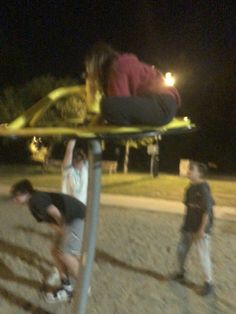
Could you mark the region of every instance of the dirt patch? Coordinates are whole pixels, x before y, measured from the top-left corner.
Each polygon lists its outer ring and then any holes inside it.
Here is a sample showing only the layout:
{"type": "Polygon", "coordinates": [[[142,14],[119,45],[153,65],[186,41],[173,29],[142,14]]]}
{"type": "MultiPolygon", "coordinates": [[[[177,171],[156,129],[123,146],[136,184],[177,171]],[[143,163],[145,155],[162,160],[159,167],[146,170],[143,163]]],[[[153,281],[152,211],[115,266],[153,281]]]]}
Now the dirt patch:
{"type": "MultiPolygon", "coordinates": [[[[100,212],[100,221],[98,235],[96,256],[92,280],[92,295],[89,299],[87,314],[164,314],[189,313],[193,314],[206,313],[236,313],[236,301],[232,294],[235,289],[235,272],[236,238],[234,232],[225,232],[225,220],[216,220],[212,243],[212,253],[216,286],[214,295],[206,298],[199,297],[197,291],[203,280],[201,269],[196,251],[193,249],[189,257],[188,266],[188,282],[185,286],[169,280],[169,274],[176,269],[175,251],[179,236],[179,230],[182,220],[182,215],[176,214],[122,209],[104,205],[100,212]]],[[[52,267],[52,262],[49,252],[51,237],[49,230],[45,225],[36,223],[26,208],[15,206],[7,197],[0,197],[0,280],[1,314],[19,314],[23,313],[44,314],[59,314],[70,313],[70,305],[66,304],[47,305],[42,297],[42,280],[52,267]]]]}

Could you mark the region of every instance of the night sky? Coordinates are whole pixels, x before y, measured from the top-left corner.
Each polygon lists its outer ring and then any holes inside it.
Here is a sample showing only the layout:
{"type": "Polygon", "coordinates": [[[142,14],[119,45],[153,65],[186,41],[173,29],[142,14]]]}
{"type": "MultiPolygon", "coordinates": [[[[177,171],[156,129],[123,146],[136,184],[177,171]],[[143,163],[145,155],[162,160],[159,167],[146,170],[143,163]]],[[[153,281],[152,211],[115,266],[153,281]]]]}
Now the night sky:
{"type": "Polygon", "coordinates": [[[143,61],[156,65],[163,72],[170,71],[176,74],[177,86],[181,93],[183,104],[181,113],[189,115],[196,122],[200,125],[202,132],[190,145],[192,154],[204,160],[211,159],[222,165],[228,163],[227,172],[232,167],[236,171],[236,130],[235,123],[236,119],[235,74],[236,64],[235,60],[236,52],[236,23],[234,6],[234,1],[149,1],[145,0],[127,1],[78,1],[6,1],[0,12],[0,35],[1,43],[0,60],[1,74],[0,81],[2,88],[9,85],[22,84],[35,77],[45,74],[50,74],[58,77],[71,76],[80,80],[83,69],[83,59],[86,52],[91,45],[100,39],[106,41],[121,51],[135,52],[143,61]],[[208,148],[208,154],[203,150],[202,146],[208,148]],[[224,158],[219,157],[224,151],[224,158]]]}

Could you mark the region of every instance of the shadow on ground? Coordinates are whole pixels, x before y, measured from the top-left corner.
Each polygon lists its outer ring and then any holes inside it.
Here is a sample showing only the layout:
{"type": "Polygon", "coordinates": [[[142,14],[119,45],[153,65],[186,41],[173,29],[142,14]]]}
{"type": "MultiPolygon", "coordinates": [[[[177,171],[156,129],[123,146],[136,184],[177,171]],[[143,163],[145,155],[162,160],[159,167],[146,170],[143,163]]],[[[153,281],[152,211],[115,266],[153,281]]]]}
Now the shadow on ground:
{"type": "MultiPolygon", "coordinates": [[[[164,276],[163,274],[147,269],[140,267],[134,266],[127,263],[118,259],[115,257],[110,255],[106,252],[101,250],[96,250],[96,252],[95,261],[98,263],[102,262],[106,262],[114,266],[122,268],[128,271],[130,271],[138,273],[147,276],[151,277],[161,282],[170,282],[171,280],[171,276],[164,276]]],[[[186,281],[182,282],[178,282],[188,288],[192,290],[197,294],[199,294],[200,287],[194,283],[190,281],[186,281]]]]}
{"type": "Polygon", "coordinates": [[[14,257],[15,258],[19,258],[23,261],[32,266],[38,269],[42,274],[44,276],[48,273],[47,268],[42,265],[43,264],[47,265],[48,266],[52,266],[52,263],[47,260],[47,259],[42,257],[37,253],[33,251],[28,249],[6,241],[2,239],[0,239],[0,252],[4,254],[5,253],[14,257]]]}
{"type": "Polygon", "coordinates": [[[15,227],[14,228],[19,231],[22,231],[23,232],[31,235],[34,234],[46,239],[46,240],[50,240],[52,239],[52,235],[51,233],[47,233],[37,230],[34,229],[34,228],[26,226],[20,225],[15,225],[15,227]]]}
{"type": "Polygon", "coordinates": [[[54,314],[56,313],[49,312],[41,307],[33,304],[30,302],[21,297],[20,297],[5,289],[1,287],[0,288],[0,296],[5,299],[11,304],[13,304],[17,306],[19,308],[23,309],[28,312],[34,314],[54,314]]]}

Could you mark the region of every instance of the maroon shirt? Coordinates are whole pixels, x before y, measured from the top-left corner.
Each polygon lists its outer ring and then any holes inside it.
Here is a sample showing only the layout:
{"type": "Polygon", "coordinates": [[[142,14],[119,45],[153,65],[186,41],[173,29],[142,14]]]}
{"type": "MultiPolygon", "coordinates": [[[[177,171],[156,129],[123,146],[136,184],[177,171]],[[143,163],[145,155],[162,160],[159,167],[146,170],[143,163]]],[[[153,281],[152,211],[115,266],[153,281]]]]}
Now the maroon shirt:
{"type": "Polygon", "coordinates": [[[139,60],[135,55],[131,54],[121,54],[114,60],[110,68],[108,75],[107,96],[142,96],[150,94],[168,94],[174,97],[176,101],[177,106],[180,107],[180,97],[178,91],[173,87],[169,87],[165,85],[164,78],[162,74],[153,66],[144,63],[139,60]]]}

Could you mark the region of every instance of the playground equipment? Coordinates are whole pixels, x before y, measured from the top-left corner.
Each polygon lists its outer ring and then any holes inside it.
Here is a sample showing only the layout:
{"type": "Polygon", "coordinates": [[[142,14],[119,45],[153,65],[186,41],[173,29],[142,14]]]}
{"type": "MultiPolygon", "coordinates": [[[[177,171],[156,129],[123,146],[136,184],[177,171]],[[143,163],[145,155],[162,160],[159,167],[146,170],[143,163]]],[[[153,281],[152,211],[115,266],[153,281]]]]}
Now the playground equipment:
{"type": "Polygon", "coordinates": [[[102,147],[101,140],[112,140],[116,141],[121,139],[132,140],[147,137],[155,137],[181,133],[191,132],[195,127],[187,117],[183,118],[175,118],[168,124],[162,127],[140,126],[133,126],[127,127],[108,125],[97,126],[61,127],[37,127],[36,124],[45,113],[58,99],[67,95],[75,94],[79,94],[81,91],[80,87],[74,86],[75,87],[60,88],[55,90],[42,99],[13,121],[7,125],[0,126],[0,137],[32,137],[36,136],[45,137],[53,137],[58,135],[76,138],[85,139],[88,141],[89,176],[88,195],[88,201],[82,250],[81,265],[76,285],[72,313],[77,314],[85,314],[88,295],[89,284],[92,270],[95,252],[97,223],[98,225],[101,178],[102,147]]]}

